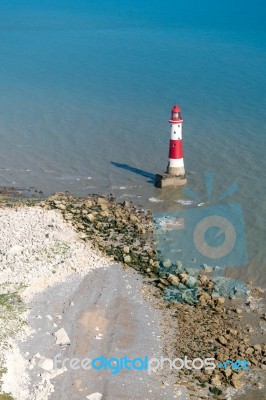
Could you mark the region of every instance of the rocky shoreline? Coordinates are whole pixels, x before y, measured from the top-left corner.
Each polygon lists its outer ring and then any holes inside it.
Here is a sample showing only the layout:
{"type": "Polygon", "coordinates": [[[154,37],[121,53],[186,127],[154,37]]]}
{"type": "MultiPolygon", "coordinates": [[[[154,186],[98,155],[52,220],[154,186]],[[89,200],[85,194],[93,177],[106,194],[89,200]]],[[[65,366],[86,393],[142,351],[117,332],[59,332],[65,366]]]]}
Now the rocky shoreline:
{"type": "MultiPolygon", "coordinates": [[[[250,387],[261,388],[266,366],[266,344],[260,339],[266,317],[265,311],[259,305],[265,293],[261,288],[253,288],[251,282],[247,286],[248,299],[231,294],[228,299],[217,291],[212,269],[205,265],[199,267],[197,278],[194,273],[179,262],[173,263],[168,259],[159,259],[156,253],[156,245],[153,235],[153,224],[151,212],[140,208],[129,202],[117,203],[113,196],[104,197],[96,195],[84,199],[59,192],[47,199],[21,200],[21,204],[41,206],[45,210],[59,209],[65,220],[75,228],[81,240],[92,243],[94,247],[113,260],[133,268],[145,276],[147,283],[145,290],[147,297],[157,298],[157,305],[165,312],[165,322],[163,329],[167,338],[165,352],[169,358],[181,358],[214,357],[217,365],[229,360],[248,360],[250,369],[233,368],[229,363],[226,368],[222,367],[204,371],[180,369],[176,377],[176,387],[186,385],[192,399],[227,399],[229,395],[250,387]],[[245,323],[245,318],[251,311],[257,319],[256,327],[245,323]],[[182,302],[174,297],[182,291],[185,295],[182,302]],[[188,293],[194,293],[191,298],[188,293]]],[[[19,200],[11,201],[4,199],[1,204],[8,207],[17,207],[19,200]]]]}

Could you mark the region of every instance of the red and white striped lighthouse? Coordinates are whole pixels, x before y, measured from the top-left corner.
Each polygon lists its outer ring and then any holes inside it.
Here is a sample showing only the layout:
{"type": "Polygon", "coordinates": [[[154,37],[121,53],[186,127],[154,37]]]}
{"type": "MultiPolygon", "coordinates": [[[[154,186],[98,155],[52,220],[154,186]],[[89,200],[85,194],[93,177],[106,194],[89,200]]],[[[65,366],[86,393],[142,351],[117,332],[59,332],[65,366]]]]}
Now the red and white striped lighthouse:
{"type": "Polygon", "coordinates": [[[170,175],[180,176],[184,176],[185,172],[183,156],[182,135],[182,128],[183,120],[181,116],[181,111],[178,105],[175,104],[171,112],[171,119],[168,121],[171,125],[171,134],[169,150],[169,161],[166,172],[170,175]]]}
{"type": "Polygon", "coordinates": [[[187,184],[187,181],[185,175],[184,161],[183,159],[182,136],[182,128],[183,120],[181,116],[181,111],[178,105],[174,105],[169,123],[171,124],[171,133],[169,153],[169,160],[166,172],[161,174],[156,174],[155,186],[159,188],[172,187],[176,187],[187,184]]]}

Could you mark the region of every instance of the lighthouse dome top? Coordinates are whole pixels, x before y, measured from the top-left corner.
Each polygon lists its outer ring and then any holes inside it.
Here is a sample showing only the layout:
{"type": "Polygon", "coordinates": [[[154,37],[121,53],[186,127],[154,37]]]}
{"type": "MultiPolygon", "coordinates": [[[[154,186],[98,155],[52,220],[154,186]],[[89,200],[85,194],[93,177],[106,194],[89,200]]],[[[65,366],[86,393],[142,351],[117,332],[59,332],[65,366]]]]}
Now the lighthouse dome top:
{"type": "Polygon", "coordinates": [[[178,105],[176,104],[173,106],[172,113],[176,113],[181,112],[181,111],[178,105]]]}
{"type": "Polygon", "coordinates": [[[181,116],[181,111],[178,105],[176,104],[175,104],[172,109],[171,112],[171,119],[168,121],[173,124],[176,123],[182,123],[183,121],[182,117],[181,116]]]}

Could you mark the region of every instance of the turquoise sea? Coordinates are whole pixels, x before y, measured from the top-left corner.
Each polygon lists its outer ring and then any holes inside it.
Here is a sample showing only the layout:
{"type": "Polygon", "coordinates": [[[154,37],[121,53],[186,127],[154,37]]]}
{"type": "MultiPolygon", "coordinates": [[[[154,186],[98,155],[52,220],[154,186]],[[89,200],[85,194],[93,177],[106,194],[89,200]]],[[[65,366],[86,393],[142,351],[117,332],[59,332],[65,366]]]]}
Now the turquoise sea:
{"type": "Polygon", "coordinates": [[[221,2],[210,0],[167,1],[157,0],[130,1],[126,0],[38,0],[2,0],[0,6],[0,185],[24,188],[34,187],[45,194],[65,190],[82,195],[90,193],[114,193],[120,200],[130,199],[153,209],[163,211],[194,206],[181,190],[162,192],[153,186],[154,174],[166,169],[170,131],[168,120],[171,108],[177,101],[184,117],[183,131],[185,162],[189,186],[205,201],[204,172],[215,173],[213,197],[214,201],[233,183],[239,184],[239,191],[226,200],[240,203],[243,208],[250,264],[247,268],[236,270],[235,275],[240,275],[266,287],[265,241],[266,93],[266,3],[262,0],[225,0],[221,2]]]}

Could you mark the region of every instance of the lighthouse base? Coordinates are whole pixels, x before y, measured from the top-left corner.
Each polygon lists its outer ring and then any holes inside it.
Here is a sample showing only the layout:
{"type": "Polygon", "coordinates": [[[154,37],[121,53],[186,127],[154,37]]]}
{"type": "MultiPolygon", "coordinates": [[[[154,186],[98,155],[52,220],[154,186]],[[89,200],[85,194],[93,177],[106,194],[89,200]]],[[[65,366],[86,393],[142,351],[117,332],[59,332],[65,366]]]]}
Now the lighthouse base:
{"type": "Polygon", "coordinates": [[[185,175],[172,175],[165,173],[163,174],[156,174],[155,186],[159,188],[172,187],[177,187],[182,186],[187,184],[187,181],[185,175]]]}

